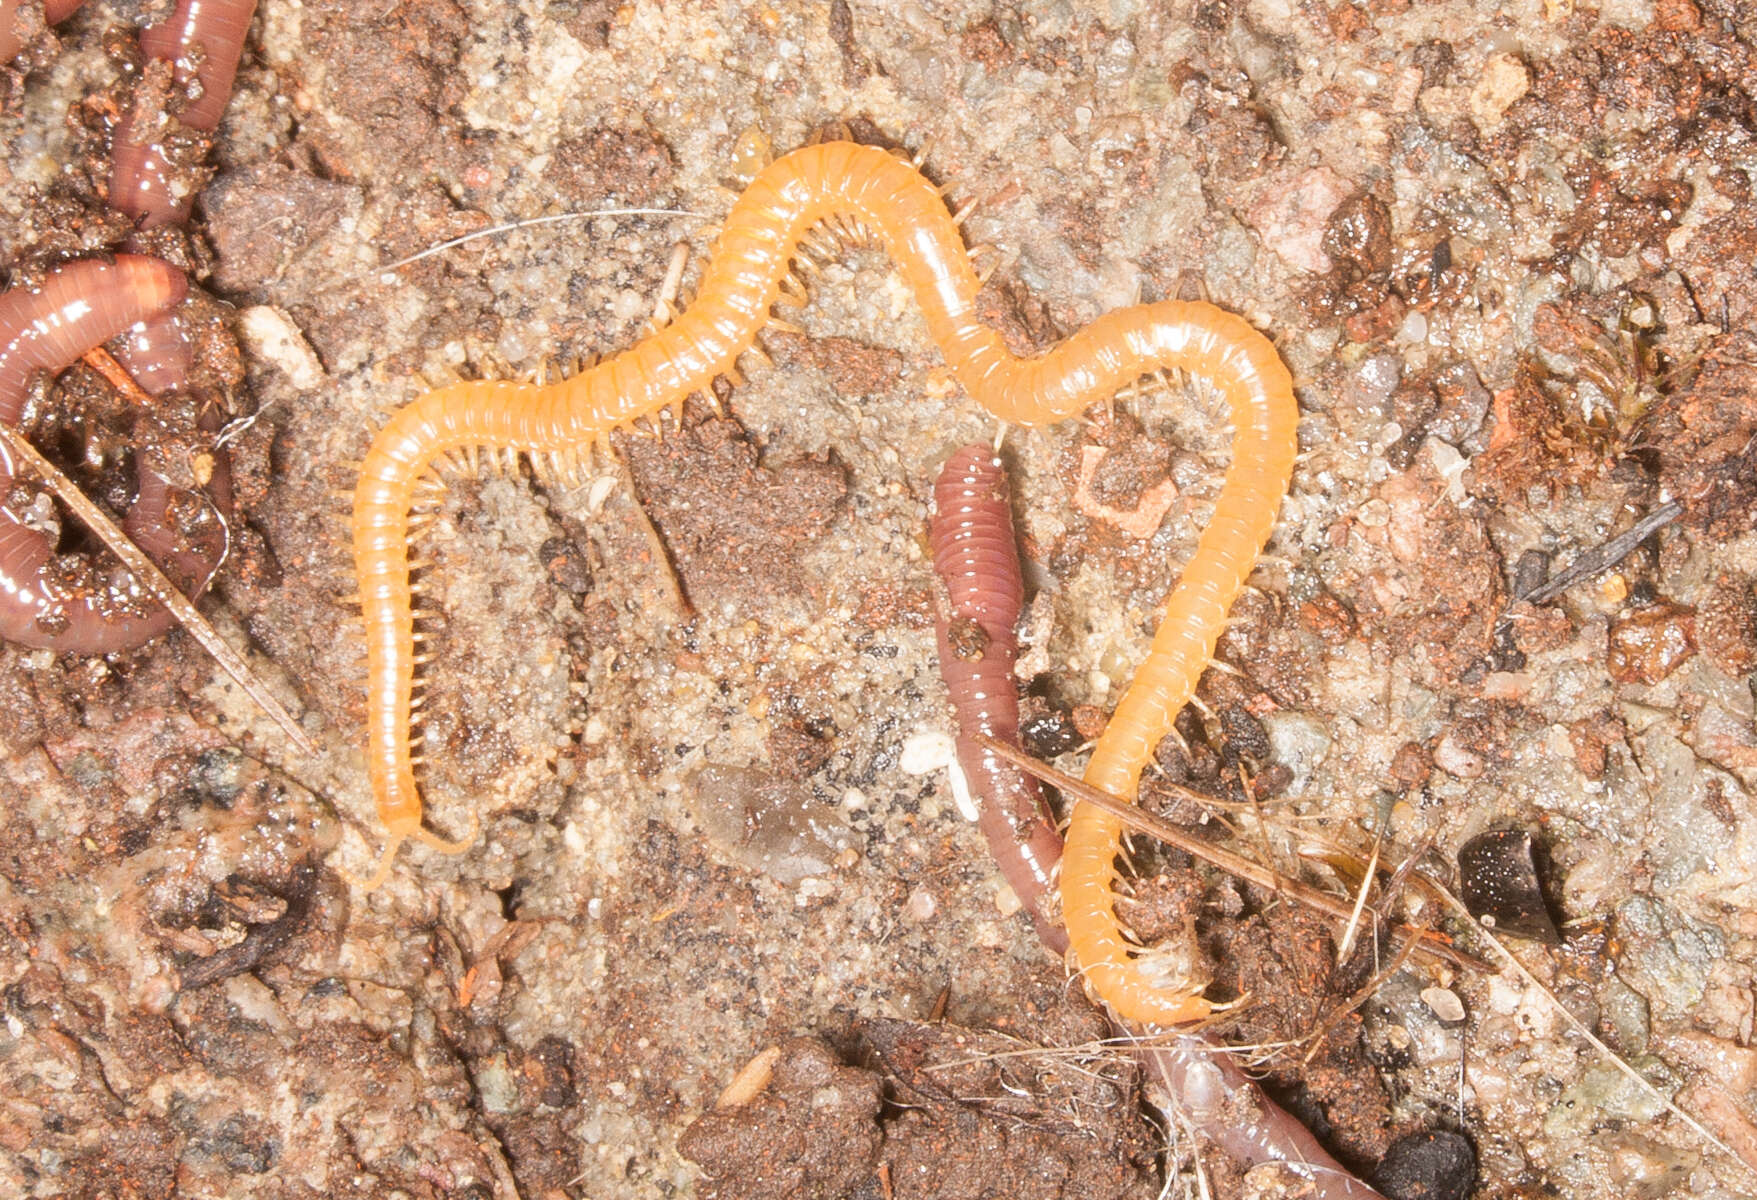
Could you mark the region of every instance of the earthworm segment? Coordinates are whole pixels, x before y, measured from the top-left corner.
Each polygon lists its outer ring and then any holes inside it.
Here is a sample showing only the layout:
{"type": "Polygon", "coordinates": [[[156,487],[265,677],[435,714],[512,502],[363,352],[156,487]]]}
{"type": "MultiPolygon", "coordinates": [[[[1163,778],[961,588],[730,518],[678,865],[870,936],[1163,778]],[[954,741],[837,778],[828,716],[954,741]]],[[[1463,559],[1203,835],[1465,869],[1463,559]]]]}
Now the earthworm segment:
{"type": "MultiPolygon", "coordinates": [[[[938,477],[930,536],[936,574],[945,592],[938,621],[940,667],[959,714],[958,760],[981,796],[981,821],[991,855],[1007,880],[1033,912],[1040,941],[1060,960],[1069,943],[1064,930],[1045,919],[1036,905],[1053,874],[1061,848],[1060,836],[1043,819],[1038,782],[973,737],[974,733],[1017,743],[1017,702],[1012,670],[1016,646],[1013,631],[1022,603],[1022,583],[1004,471],[987,446],[977,443],[953,453],[938,477]]],[[[1171,1099],[1180,1118],[1246,1166],[1280,1161],[1309,1180],[1317,1200],[1373,1200],[1381,1195],[1338,1164],[1298,1119],[1274,1102],[1244,1073],[1230,1049],[1201,1032],[1143,1039],[1137,1025],[1113,1016],[1113,1025],[1137,1060],[1171,1099]]]]}
{"type": "MultiPolygon", "coordinates": [[[[1296,411],[1289,376],[1271,344],[1241,319],[1206,304],[1168,301],[1107,313],[1038,359],[1017,359],[975,313],[978,280],[941,193],[911,165],[882,149],[838,142],[798,149],[757,174],[725,220],[696,299],[675,321],[629,349],[555,385],[469,382],[433,391],[398,412],[378,434],[363,463],[354,499],[352,544],[367,635],[368,763],[377,809],[390,837],[372,886],[384,879],[396,847],[409,837],[457,850],[422,828],[410,730],[414,686],[413,615],[408,556],[409,518],[419,490],[441,486],[430,469],[441,456],[478,447],[560,459],[604,442],[612,430],[664,412],[732,370],[760,333],[818,227],[877,241],[895,262],[951,372],[976,402],[1000,420],[1039,426],[1069,417],[1151,372],[1172,367],[1206,379],[1225,397],[1235,429],[1232,460],[1213,518],[1170,601],[1152,651],[1096,750],[1087,779],[1113,793],[1133,797],[1139,773],[1207,665],[1230,604],[1254,565],[1289,481],[1295,448],[1296,411]]],[[[1115,914],[1112,890],[1121,827],[1113,818],[1076,809],[1063,872],[1064,919],[1079,962],[1097,992],[1132,1020],[1180,1023],[1201,1017],[1209,1005],[1186,989],[1157,989],[1137,972],[1115,914]]]]}
{"type": "Polygon", "coordinates": [[[934,511],[929,536],[935,573],[943,592],[936,622],[940,670],[958,717],[957,759],[979,799],[979,823],[992,856],[1011,888],[1032,915],[1040,937],[1058,956],[1067,949],[1066,933],[1043,914],[1039,904],[1053,886],[1053,871],[1062,849],[1062,839],[1048,819],[1038,781],[975,739],[978,733],[1017,744],[1018,704],[1013,668],[1017,656],[1016,625],[1023,603],[1023,586],[1004,469],[989,447],[979,443],[960,448],[943,466],[934,489],[934,511]]]}
{"type": "MultiPolygon", "coordinates": [[[[103,579],[89,556],[58,556],[51,536],[32,520],[35,492],[15,488],[15,463],[0,450],[0,639],[59,651],[102,652],[140,644],[168,628],[173,618],[127,579],[103,579]]],[[[33,373],[64,370],[89,350],[180,301],[188,288],[182,272],[156,258],[123,254],[111,261],[81,260],[56,268],[38,288],[14,288],[0,296],[0,420],[17,425],[21,417],[33,373]]],[[[152,531],[165,525],[168,489],[141,457],[137,469],[141,494],[129,516],[129,528],[152,531]]],[[[143,547],[163,566],[170,543],[143,538],[143,547]]]]}
{"type": "MultiPolygon", "coordinates": [[[[137,102],[123,116],[112,139],[109,205],[132,218],[141,231],[187,224],[197,193],[188,166],[198,166],[206,151],[206,138],[190,141],[189,132],[206,135],[216,129],[225,110],[255,7],[255,0],[181,0],[167,22],[141,30],[140,47],[148,59],[167,61],[188,100],[173,114],[161,106],[137,102]],[[183,167],[173,165],[173,159],[187,162],[183,167]]],[[[159,395],[187,387],[193,350],[183,317],[169,313],[148,323],[125,345],[122,360],[137,383],[150,394],[159,395]]],[[[129,248],[146,249],[138,236],[129,248]]],[[[198,181],[205,174],[197,169],[192,176],[198,181]]]]}
{"type": "MultiPolygon", "coordinates": [[[[10,63],[25,46],[27,31],[20,27],[22,0],[0,0],[0,68],[10,63]]],[[[54,25],[67,17],[80,6],[83,0],[43,0],[43,20],[46,25],[54,25]]]]}
{"type": "MultiPolygon", "coordinates": [[[[146,57],[172,62],[177,82],[188,89],[189,100],[176,113],[176,121],[187,129],[205,133],[215,130],[230,98],[233,81],[255,7],[255,0],[180,0],[171,19],[141,31],[139,44],[146,57]]],[[[115,136],[112,149],[110,206],[135,218],[143,228],[186,223],[195,198],[194,193],[180,194],[173,187],[166,145],[174,132],[168,113],[137,108],[127,113],[115,136]]]]}

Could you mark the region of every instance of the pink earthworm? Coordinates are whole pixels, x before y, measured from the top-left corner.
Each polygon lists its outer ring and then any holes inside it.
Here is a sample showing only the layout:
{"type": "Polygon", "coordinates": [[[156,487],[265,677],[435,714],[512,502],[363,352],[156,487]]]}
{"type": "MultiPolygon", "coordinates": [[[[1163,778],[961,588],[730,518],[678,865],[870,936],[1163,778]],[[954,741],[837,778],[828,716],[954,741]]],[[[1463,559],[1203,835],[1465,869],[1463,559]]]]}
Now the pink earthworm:
{"type": "MultiPolygon", "coordinates": [[[[217,127],[230,96],[233,81],[255,7],[255,0],[180,0],[174,16],[165,23],[141,31],[141,49],[150,58],[172,61],[178,82],[190,88],[190,100],[176,115],[185,128],[208,133],[217,127]]],[[[116,135],[112,149],[111,206],[135,218],[143,228],[185,223],[194,199],[193,194],[174,195],[163,143],[168,130],[163,114],[143,113],[137,109],[126,116],[116,135]]]]}
{"type": "MultiPolygon", "coordinates": [[[[148,58],[173,62],[177,81],[188,89],[189,100],[175,115],[183,128],[205,133],[216,129],[226,106],[255,7],[255,0],[180,0],[171,19],[140,32],[140,46],[148,58]]],[[[124,116],[113,138],[110,205],[133,218],[142,230],[186,224],[195,198],[193,193],[176,194],[165,145],[176,129],[166,113],[136,106],[124,116]]],[[[133,378],[147,392],[156,396],[185,387],[191,363],[190,340],[179,316],[170,313],[147,323],[130,338],[121,357],[133,378]]]]}
{"type": "Polygon", "coordinates": [[[1277,1162],[1311,1183],[1312,1191],[1299,1193],[1315,1200],[1385,1200],[1382,1194],[1352,1174],[1331,1156],[1304,1125],[1269,1098],[1236,1062],[1233,1054],[1217,1040],[1202,1034],[1171,1034],[1140,1041],[1129,1024],[1113,1016],[1113,1023],[1129,1038],[1132,1051],[1175,1101],[1175,1109],[1191,1126],[1246,1167],[1277,1162]]]}
{"type": "Polygon", "coordinates": [[[1017,744],[1018,702],[1013,670],[1018,651],[1014,630],[1023,602],[1023,583],[1003,465],[985,444],[976,443],[957,450],[943,466],[934,489],[935,510],[929,536],[936,576],[945,591],[936,622],[940,670],[958,715],[957,759],[979,799],[979,824],[1002,875],[1035,920],[1040,938],[1058,956],[1067,949],[1067,933],[1043,914],[1040,902],[1053,887],[1053,869],[1061,854],[1062,839],[1048,818],[1039,782],[976,740],[977,733],[1017,744]]]}
{"type": "MultiPolygon", "coordinates": [[[[165,311],[184,297],[188,285],[181,271],[155,258],[123,253],[110,262],[84,259],[56,268],[38,288],[14,288],[0,296],[0,420],[16,425],[21,418],[31,377],[36,371],[62,371],[85,353],[142,320],[165,311]]],[[[136,646],[167,630],[172,617],[129,581],[98,580],[92,564],[57,556],[51,539],[14,508],[0,506],[0,638],[29,646],[84,653],[105,652],[136,646]]],[[[167,557],[168,541],[156,537],[165,525],[168,489],[145,462],[138,466],[141,498],[127,522],[157,561],[167,557]]],[[[16,471],[10,456],[0,452],[0,497],[10,495],[16,471]]],[[[168,565],[204,585],[217,555],[200,571],[181,559],[168,565]]]]}
{"type": "MultiPolygon", "coordinates": [[[[937,478],[929,537],[936,576],[945,592],[936,623],[940,669],[959,716],[958,763],[979,794],[981,826],[997,868],[1033,914],[1041,943],[1060,960],[1069,946],[1068,934],[1045,916],[1038,902],[1050,887],[1062,848],[1062,839],[1046,818],[1039,781],[976,739],[976,734],[1017,746],[1018,705],[1013,670],[1017,649],[1014,630],[1023,602],[1023,583],[1005,471],[987,444],[976,443],[957,450],[946,462],[937,478]]],[[[1279,1162],[1313,1183],[1315,1200],[1383,1200],[1380,1195],[1338,1164],[1298,1120],[1272,1101],[1242,1070],[1222,1042],[1203,1034],[1174,1034],[1143,1040],[1135,1026],[1112,1013],[1114,1029],[1192,1127],[1245,1166],[1279,1162]]]]}
{"type": "MultiPolygon", "coordinates": [[[[10,63],[24,47],[24,39],[19,32],[18,23],[21,5],[19,0],[0,0],[0,66],[10,63]]],[[[82,5],[84,0],[43,0],[44,19],[46,24],[54,26],[82,5]]]]}

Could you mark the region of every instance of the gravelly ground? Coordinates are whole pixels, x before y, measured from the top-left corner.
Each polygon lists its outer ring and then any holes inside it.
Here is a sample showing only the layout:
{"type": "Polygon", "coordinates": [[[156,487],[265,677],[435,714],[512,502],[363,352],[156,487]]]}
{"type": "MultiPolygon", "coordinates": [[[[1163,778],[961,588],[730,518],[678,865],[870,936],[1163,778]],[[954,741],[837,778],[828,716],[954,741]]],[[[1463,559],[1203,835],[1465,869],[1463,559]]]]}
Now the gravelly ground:
{"type": "MultiPolygon", "coordinates": [[[[1757,22],[1736,0],[1288,3],[610,4],[265,2],[203,204],[216,294],[298,339],[244,338],[255,427],[241,458],[251,535],[213,610],[323,745],[303,761],[181,637],[108,663],[0,649],[0,1008],[0,1189],[29,1195],[670,1196],[702,1187],[677,1142],[741,1065],[769,1043],[790,1047],[768,1116],[742,1133],[823,1163],[885,1164],[896,1195],[1153,1195],[1151,1131],[1136,1119],[1024,1122],[1044,1137],[1013,1142],[939,1095],[874,1137],[873,1047],[893,1088],[918,1085],[895,1062],[944,991],[950,1021],[1041,1042],[1087,1038],[938,776],[904,770],[910,739],[950,727],[933,660],[923,504],[939,459],[992,428],[949,383],[902,286],[876,255],[848,254],[718,420],[702,409],[664,443],[633,441],[576,490],[496,477],[455,487],[433,541],[446,620],[427,718],[434,826],[485,831],[464,857],[409,851],[383,890],[352,895],[333,868],[366,869],[378,844],[361,761],[362,680],[346,611],[338,500],[378,418],[449,370],[536,369],[638,338],[678,241],[707,248],[691,216],[572,219],[477,240],[386,274],[379,266],[496,223],[619,205],[719,213],[764,158],[828,133],[920,148],[954,204],[980,198],[968,237],[1000,248],[985,310],[1025,349],[1138,298],[1206,295],[1274,336],[1300,384],[1302,460],[1266,565],[1222,649],[1240,675],[1211,674],[1166,772],[1215,791],[1242,755],[1285,817],[1247,841],[1297,871],[1291,851],[1321,835],[1355,846],[1382,805],[1396,843],[1451,853],[1484,829],[1530,827],[1546,849],[1566,945],[1523,955],[1579,1016],[1756,1163],[1757,828],[1754,244],[1757,22]],[[1685,514],[1605,576],[1542,606],[1512,604],[1514,570],[1535,551],[1559,568],[1673,497],[1685,514]],[[776,810],[751,836],[724,815],[728,795],[776,810]],[[816,1125],[787,1100],[834,1084],[839,1098],[816,1125]]],[[[1457,1128],[1477,1143],[1481,1196],[1750,1196],[1757,1182],[1631,1088],[1513,976],[1437,978],[1425,970],[1393,978],[1308,1069],[1286,1056],[1276,1078],[1362,1170],[1405,1131],[1457,1128]],[[1466,1022],[1442,1026],[1419,992],[1443,982],[1465,1001],[1466,1022]]],[[[1206,512],[1227,445],[1200,390],[1009,439],[1029,567],[1041,710],[1079,725],[1116,702],[1206,512]],[[1176,489],[1144,538],[1119,516],[1176,489]]],[[[1360,979],[1331,971],[1328,932],[1213,880],[1144,887],[1140,921],[1196,903],[1220,984],[1261,997],[1235,1029],[1247,1041],[1305,1037],[1360,979]]],[[[65,26],[68,45],[4,117],[3,258],[26,253],[34,198],[70,153],[65,107],[108,80],[101,8],[65,26]]],[[[809,1175],[821,1195],[878,1195],[876,1167],[809,1175]]],[[[694,1143],[731,1196],[751,1170],[705,1132],[694,1143]]],[[[1035,1080],[1041,1112],[1091,1106],[1035,1080]]],[[[1210,1160],[1220,1196],[1259,1188],[1210,1160]]]]}

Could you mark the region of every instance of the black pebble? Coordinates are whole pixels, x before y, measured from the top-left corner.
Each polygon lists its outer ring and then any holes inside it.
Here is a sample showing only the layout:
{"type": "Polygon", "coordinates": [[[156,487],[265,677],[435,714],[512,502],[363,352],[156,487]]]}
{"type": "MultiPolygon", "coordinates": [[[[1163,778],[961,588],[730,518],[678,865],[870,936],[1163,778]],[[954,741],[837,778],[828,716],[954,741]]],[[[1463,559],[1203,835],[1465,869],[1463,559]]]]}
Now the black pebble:
{"type": "Polygon", "coordinates": [[[1476,1176],[1476,1162],[1473,1147],[1466,1137],[1446,1131],[1432,1131],[1407,1135],[1393,1144],[1376,1171],[1374,1185],[1390,1200],[1462,1200],[1468,1193],[1476,1176]]]}

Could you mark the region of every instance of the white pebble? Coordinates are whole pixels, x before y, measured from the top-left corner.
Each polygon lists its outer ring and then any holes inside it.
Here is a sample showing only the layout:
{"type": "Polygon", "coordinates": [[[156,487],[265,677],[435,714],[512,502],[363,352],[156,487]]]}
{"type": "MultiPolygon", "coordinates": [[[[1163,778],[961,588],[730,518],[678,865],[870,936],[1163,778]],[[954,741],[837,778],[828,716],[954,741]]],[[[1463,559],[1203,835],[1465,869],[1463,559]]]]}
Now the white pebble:
{"type": "Polygon", "coordinates": [[[1430,986],[1421,991],[1420,996],[1437,1018],[1444,1024],[1452,1025],[1464,1021],[1466,1013],[1464,1006],[1460,998],[1451,990],[1436,986],[1430,986]]]}
{"type": "Polygon", "coordinates": [[[946,767],[955,760],[955,746],[953,738],[941,730],[923,730],[911,735],[903,744],[899,765],[907,774],[922,776],[946,767]]]}
{"type": "Polygon", "coordinates": [[[932,918],[937,910],[937,903],[931,893],[925,889],[917,889],[908,896],[905,907],[907,914],[914,920],[924,922],[932,918]]]}

